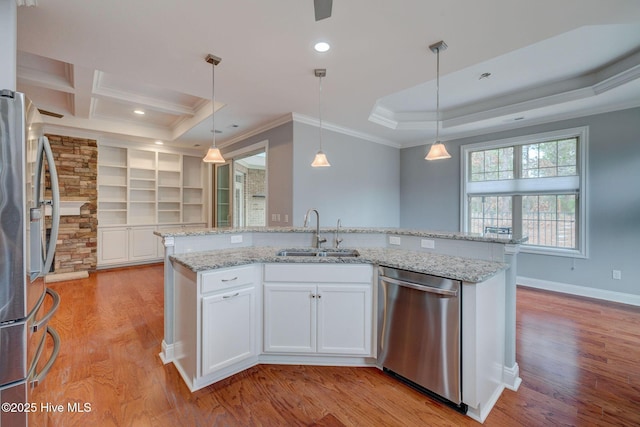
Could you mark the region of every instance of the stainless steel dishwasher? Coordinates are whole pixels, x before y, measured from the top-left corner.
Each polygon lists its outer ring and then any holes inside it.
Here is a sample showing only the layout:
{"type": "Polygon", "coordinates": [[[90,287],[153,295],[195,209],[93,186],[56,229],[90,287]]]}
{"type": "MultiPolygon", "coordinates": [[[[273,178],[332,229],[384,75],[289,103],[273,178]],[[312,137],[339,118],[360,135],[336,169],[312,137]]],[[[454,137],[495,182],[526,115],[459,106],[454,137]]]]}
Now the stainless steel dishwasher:
{"type": "Polygon", "coordinates": [[[378,362],[386,372],[466,414],[467,406],[462,403],[461,372],[461,282],[445,278],[385,267],[379,267],[378,322],[378,362]]]}

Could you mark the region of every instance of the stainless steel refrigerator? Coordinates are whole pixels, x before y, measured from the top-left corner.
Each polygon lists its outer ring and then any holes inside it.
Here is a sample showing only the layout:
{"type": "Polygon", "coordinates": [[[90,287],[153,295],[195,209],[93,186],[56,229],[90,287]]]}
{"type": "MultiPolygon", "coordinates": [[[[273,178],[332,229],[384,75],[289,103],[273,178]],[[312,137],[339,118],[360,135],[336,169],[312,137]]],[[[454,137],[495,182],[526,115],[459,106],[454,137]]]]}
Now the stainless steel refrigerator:
{"type": "Polygon", "coordinates": [[[60,347],[60,339],[56,332],[48,323],[59,305],[60,299],[56,292],[46,287],[44,277],[50,270],[54,257],[59,225],[59,194],[56,170],[49,141],[43,134],[42,122],[38,110],[22,93],[2,89],[0,93],[0,399],[3,407],[0,413],[0,426],[9,427],[27,426],[28,422],[28,411],[40,408],[25,406],[29,401],[31,391],[46,375],[56,358],[60,347]],[[47,168],[49,173],[50,190],[45,191],[45,179],[47,168]],[[48,335],[53,343],[53,347],[47,345],[48,335]]]}

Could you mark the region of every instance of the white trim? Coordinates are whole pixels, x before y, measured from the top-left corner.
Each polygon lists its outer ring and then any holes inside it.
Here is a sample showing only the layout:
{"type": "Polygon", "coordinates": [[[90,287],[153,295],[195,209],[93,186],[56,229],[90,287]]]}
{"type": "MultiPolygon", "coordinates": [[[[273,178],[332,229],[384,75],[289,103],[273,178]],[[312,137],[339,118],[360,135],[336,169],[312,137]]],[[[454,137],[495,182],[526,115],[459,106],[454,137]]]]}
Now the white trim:
{"type": "Polygon", "coordinates": [[[287,123],[293,121],[292,113],[288,113],[278,118],[271,122],[242,134],[225,141],[217,144],[219,148],[222,148],[230,146],[238,142],[243,141],[251,137],[267,131],[287,123]]]}
{"type": "Polygon", "coordinates": [[[513,391],[517,391],[522,382],[522,380],[519,375],[519,366],[516,362],[513,367],[504,366],[503,371],[503,381],[506,388],[513,391]]]}
{"type": "MultiPolygon", "coordinates": [[[[578,249],[547,248],[540,246],[527,245],[525,241],[520,251],[555,256],[567,256],[581,258],[588,258],[588,218],[587,201],[589,192],[588,183],[588,154],[589,126],[578,127],[520,136],[505,139],[481,142],[461,146],[460,165],[461,182],[460,201],[460,231],[468,231],[469,207],[467,201],[468,196],[473,194],[476,183],[468,183],[468,167],[467,160],[469,153],[473,151],[536,143],[567,138],[572,138],[577,136],[579,140],[577,166],[580,173],[577,182],[575,178],[556,178],[548,182],[558,183],[567,188],[579,186],[578,211],[578,249]]],[[[495,190],[535,190],[535,185],[527,185],[523,188],[518,188],[518,182],[523,180],[515,179],[513,184],[501,184],[500,181],[494,184],[488,184],[495,190]]],[[[490,193],[492,188],[481,193],[490,193]]]]}
{"type": "Polygon", "coordinates": [[[556,292],[608,301],[636,306],[640,306],[640,295],[631,294],[594,288],[587,287],[557,282],[543,280],[521,276],[517,276],[517,284],[520,286],[551,291],[556,292]]]}
{"type": "MultiPolygon", "coordinates": [[[[324,121],[322,123],[323,129],[328,130],[379,144],[390,146],[394,148],[401,148],[401,145],[395,142],[351,129],[331,123],[324,121]]],[[[316,127],[320,126],[318,119],[296,113],[292,113],[293,121],[316,127]]]]}
{"type": "Polygon", "coordinates": [[[162,345],[162,350],[159,354],[159,356],[164,365],[173,362],[174,358],[174,344],[167,344],[163,338],[162,345]]]}

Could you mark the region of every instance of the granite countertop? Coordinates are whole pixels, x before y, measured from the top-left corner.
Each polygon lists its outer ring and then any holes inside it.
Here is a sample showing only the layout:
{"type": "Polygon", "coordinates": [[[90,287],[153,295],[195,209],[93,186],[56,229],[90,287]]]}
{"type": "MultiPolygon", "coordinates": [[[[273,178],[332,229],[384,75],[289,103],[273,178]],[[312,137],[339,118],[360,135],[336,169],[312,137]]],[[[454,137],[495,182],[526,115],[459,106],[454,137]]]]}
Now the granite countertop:
{"type": "MultiPolygon", "coordinates": [[[[518,238],[485,236],[473,233],[453,232],[392,228],[352,227],[341,227],[339,233],[358,233],[365,234],[378,233],[390,235],[401,235],[434,238],[502,243],[505,244],[519,244],[527,241],[529,237],[518,238]]],[[[314,233],[316,229],[299,227],[249,227],[245,228],[191,228],[185,229],[181,228],[161,230],[155,231],[154,234],[161,237],[179,237],[224,234],[251,233],[314,233]]],[[[320,229],[320,233],[334,233],[337,228],[324,227],[320,229]]]]}
{"type": "Polygon", "coordinates": [[[461,257],[388,248],[357,248],[360,256],[352,257],[281,256],[275,255],[283,248],[271,247],[245,247],[247,248],[215,250],[178,254],[170,256],[171,261],[178,263],[195,272],[255,263],[316,263],[339,264],[360,264],[365,263],[402,269],[474,283],[483,281],[509,267],[506,263],[465,258],[461,257]]]}

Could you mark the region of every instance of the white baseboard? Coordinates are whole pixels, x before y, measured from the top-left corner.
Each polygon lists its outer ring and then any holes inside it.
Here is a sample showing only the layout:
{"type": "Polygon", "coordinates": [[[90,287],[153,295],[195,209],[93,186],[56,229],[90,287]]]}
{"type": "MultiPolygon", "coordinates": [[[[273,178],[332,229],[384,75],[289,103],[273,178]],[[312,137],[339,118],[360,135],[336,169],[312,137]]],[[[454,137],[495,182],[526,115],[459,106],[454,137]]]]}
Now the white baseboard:
{"type": "Polygon", "coordinates": [[[520,286],[546,290],[556,292],[586,297],[631,305],[640,306],[640,295],[637,295],[599,289],[543,280],[518,276],[515,282],[520,286]]]}
{"type": "Polygon", "coordinates": [[[163,339],[162,344],[162,350],[159,354],[159,356],[164,364],[167,364],[173,361],[174,353],[174,345],[172,344],[167,344],[163,339]]]}
{"type": "Polygon", "coordinates": [[[503,379],[505,387],[513,391],[517,391],[522,381],[519,375],[519,366],[516,362],[513,367],[509,367],[505,366],[503,370],[503,379]]]}

